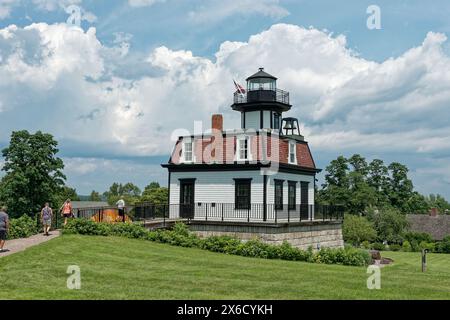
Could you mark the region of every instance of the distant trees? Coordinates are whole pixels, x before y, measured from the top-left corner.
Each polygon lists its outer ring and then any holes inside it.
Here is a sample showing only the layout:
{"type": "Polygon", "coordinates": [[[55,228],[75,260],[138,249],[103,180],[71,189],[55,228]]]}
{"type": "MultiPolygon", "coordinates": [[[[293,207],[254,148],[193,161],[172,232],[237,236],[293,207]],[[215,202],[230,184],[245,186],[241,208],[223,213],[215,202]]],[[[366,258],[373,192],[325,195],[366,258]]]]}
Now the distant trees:
{"type": "Polygon", "coordinates": [[[392,207],[397,209],[403,213],[424,213],[430,207],[425,198],[418,193],[414,191],[413,183],[408,176],[408,169],[405,165],[395,162],[386,166],[382,160],[376,159],[368,163],[365,158],[357,153],[348,159],[342,156],[332,161],[326,169],[325,180],[321,190],[318,191],[318,200],[324,203],[337,204],[344,205],[349,213],[358,214],[364,214],[367,208],[374,208],[392,207]]]}
{"type": "Polygon", "coordinates": [[[146,186],[142,194],[141,201],[146,201],[150,202],[154,204],[167,204],[168,202],[168,188],[164,187],[161,187],[158,182],[153,182],[146,186]]]}
{"type": "Polygon", "coordinates": [[[97,201],[102,201],[102,197],[101,197],[100,193],[94,190],[93,190],[90,195],[89,197],[89,201],[94,201],[99,202],[97,201]]]}
{"type": "Polygon", "coordinates": [[[113,183],[108,192],[107,190],[103,195],[107,200],[110,205],[114,205],[121,197],[125,201],[127,205],[132,205],[140,200],[141,192],[140,188],[130,182],[125,184],[117,183],[113,183]]]}
{"type": "Polygon", "coordinates": [[[30,134],[27,130],[12,132],[9,146],[1,151],[4,158],[4,165],[2,169],[7,174],[1,179],[0,186],[0,202],[8,207],[12,217],[17,217],[25,214],[32,215],[39,211],[42,205],[46,202],[58,202],[62,193],[67,191],[64,187],[64,182],[66,178],[62,171],[64,167],[63,161],[55,155],[58,154],[57,143],[50,134],[46,134],[39,131],[34,134],[30,134]]]}

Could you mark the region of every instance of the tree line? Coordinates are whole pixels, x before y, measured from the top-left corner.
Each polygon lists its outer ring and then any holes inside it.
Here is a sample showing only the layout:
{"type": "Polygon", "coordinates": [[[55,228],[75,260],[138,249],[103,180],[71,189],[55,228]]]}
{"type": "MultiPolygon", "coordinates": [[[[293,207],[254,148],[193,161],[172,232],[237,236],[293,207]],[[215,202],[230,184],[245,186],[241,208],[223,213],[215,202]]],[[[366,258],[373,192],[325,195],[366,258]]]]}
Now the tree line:
{"type": "MultiPolygon", "coordinates": [[[[450,211],[450,204],[440,195],[423,196],[415,190],[412,182],[408,176],[408,168],[404,165],[397,162],[385,165],[383,161],[378,159],[368,162],[360,155],[356,154],[348,159],[342,156],[332,161],[326,168],[324,185],[316,190],[316,202],[324,204],[337,204],[344,205],[348,213],[363,215],[368,215],[369,211],[390,208],[404,214],[409,213],[427,213],[431,207],[436,207],[442,212],[450,211]]],[[[57,142],[52,135],[39,131],[33,134],[24,130],[12,132],[9,146],[1,150],[4,161],[2,170],[5,174],[0,181],[0,204],[8,206],[12,218],[26,214],[32,216],[38,211],[45,202],[50,202],[55,207],[59,207],[65,199],[80,200],[75,189],[66,185],[66,177],[63,172],[64,166],[63,160],[57,156],[59,151],[57,142]]],[[[132,205],[138,201],[146,201],[158,204],[166,204],[168,197],[168,190],[157,183],[152,182],[142,190],[132,183],[113,183],[108,190],[102,194],[93,190],[88,200],[97,201],[106,201],[113,206],[120,197],[124,199],[126,203],[132,205]]]]}
{"type": "Polygon", "coordinates": [[[387,165],[381,159],[375,159],[369,162],[362,155],[356,154],[348,158],[341,156],[334,160],[326,167],[324,183],[316,191],[316,202],[324,204],[336,204],[343,205],[348,213],[362,215],[366,215],[370,209],[394,209],[404,214],[427,214],[431,208],[438,208],[441,213],[448,213],[450,209],[450,204],[442,195],[435,195],[425,196],[415,191],[413,183],[408,175],[409,171],[408,167],[398,162],[394,162],[387,165]]]}
{"type": "MultiPolygon", "coordinates": [[[[58,209],[68,197],[74,201],[81,200],[75,189],[66,185],[66,177],[63,172],[64,166],[63,160],[57,156],[59,151],[57,142],[52,135],[38,131],[33,134],[25,130],[12,132],[9,145],[1,151],[4,161],[2,169],[4,175],[0,181],[0,204],[8,207],[9,214],[13,218],[25,215],[34,216],[42,207],[44,203],[48,202],[58,209]]],[[[133,183],[121,184],[115,183],[102,196],[97,192],[93,191],[90,196],[91,200],[98,201],[105,199],[112,205],[120,198],[124,198],[129,205],[137,201],[153,201],[157,203],[167,203],[167,188],[161,188],[158,183],[152,182],[142,192],[133,183]]]]}

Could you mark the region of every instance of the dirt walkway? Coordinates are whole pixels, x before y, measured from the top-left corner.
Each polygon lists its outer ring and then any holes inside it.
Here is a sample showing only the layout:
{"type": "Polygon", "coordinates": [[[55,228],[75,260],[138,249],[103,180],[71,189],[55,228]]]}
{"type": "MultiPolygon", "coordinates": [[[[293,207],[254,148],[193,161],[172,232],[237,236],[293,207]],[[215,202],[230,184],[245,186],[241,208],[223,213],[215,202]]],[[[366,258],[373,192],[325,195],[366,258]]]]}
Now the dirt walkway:
{"type": "Polygon", "coordinates": [[[30,237],[30,238],[17,239],[13,240],[8,240],[5,245],[4,249],[10,250],[6,252],[0,253],[0,258],[6,256],[22,251],[26,250],[27,248],[35,246],[48,241],[57,237],[60,235],[60,232],[56,230],[50,232],[50,236],[45,236],[41,233],[30,237]]]}

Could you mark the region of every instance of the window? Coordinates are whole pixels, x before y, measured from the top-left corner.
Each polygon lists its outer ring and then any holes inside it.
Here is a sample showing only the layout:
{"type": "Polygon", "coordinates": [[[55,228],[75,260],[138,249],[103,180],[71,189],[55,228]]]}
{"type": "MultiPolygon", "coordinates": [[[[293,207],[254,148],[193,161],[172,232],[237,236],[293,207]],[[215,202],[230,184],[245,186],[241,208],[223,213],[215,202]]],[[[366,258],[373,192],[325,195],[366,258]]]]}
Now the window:
{"type": "Polygon", "coordinates": [[[193,142],[191,141],[187,141],[183,143],[183,156],[184,162],[193,162],[193,142]]]}
{"type": "Polygon", "coordinates": [[[296,208],[296,184],[298,183],[291,181],[289,181],[288,190],[288,209],[291,210],[295,210],[296,208]]]}
{"type": "Polygon", "coordinates": [[[280,128],[280,115],[278,113],[274,113],[274,125],[273,129],[275,129],[279,130],[280,128]]]}
{"type": "Polygon", "coordinates": [[[285,181],[279,180],[275,180],[275,209],[278,210],[283,210],[283,182],[285,181]]]}
{"type": "Polygon", "coordinates": [[[235,179],[235,208],[238,209],[250,209],[251,203],[251,179],[235,179]]]}
{"type": "Polygon", "coordinates": [[[297,164],[296,149],[296,143],[294,141],[290,141],[289,144],[289,158],[288,160],[289,164],[297,164]]]}
{"type": "Polygon", "coordinates": [[[244,138],[239,138],[237,141],[237,148],[238,146],[237,155],[237,160],[249,160],[250,150],[249,146],[250,142],[250,141],[249,137],[242,137],[244,138]]]}

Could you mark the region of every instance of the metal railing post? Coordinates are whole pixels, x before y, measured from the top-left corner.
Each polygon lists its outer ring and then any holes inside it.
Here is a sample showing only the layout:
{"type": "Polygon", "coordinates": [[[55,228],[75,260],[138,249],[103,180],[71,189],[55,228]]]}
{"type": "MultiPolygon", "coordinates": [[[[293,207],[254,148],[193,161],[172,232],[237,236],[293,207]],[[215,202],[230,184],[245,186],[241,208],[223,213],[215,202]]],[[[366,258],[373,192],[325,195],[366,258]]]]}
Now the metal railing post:
{"type": "Polygon", "coordinates": [[[221,206],[221,220],[224,221],[224,203],[222,203],[221,206]]]}

